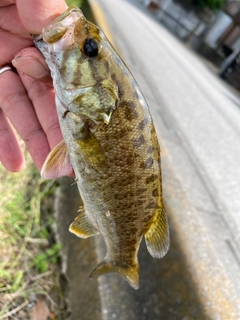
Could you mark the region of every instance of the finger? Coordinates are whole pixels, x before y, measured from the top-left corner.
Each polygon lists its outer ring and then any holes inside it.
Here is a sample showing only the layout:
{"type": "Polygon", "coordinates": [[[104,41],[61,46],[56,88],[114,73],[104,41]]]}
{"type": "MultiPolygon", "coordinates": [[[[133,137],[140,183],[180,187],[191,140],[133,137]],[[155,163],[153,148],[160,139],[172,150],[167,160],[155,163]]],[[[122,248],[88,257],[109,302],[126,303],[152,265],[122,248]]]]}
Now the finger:
{"type": "Polygon", "coordinates": [[[31,102],[28,97],[21,81],[17,74],[10,72],[5,72],[0,75],[0,84],[1,90],[0,103],[0,107],[4,111],[5,115],[10,121],[23,140],[25,141],[27,148],[31,155],[38,169],[40,169],[44,161],[50,150],[47,138],[39,122],[34,109],[31,102]]]}
{"type": "Polygon", "coordinates": [[[3,29],[12,33],[18,33],[18,35],[21,31],[23,33],[27,33],[27,32],[22,23],[19,17],[19,16],[16,5],[12,5],[8,6],[0,7],[0,23],[1,29],[3,29]]]}
{"type": "Polygon", "coordinates": [[[35,48],[31,47],[33,48],[28,48],[24,49],[18,53],[17,53],[15,57],[12,61],[12,63],[17,70],[22,72],[36,79],[37,79],[46,84],[52,85],[52,79],[50,75],[50,72],[48,68],[44,58],[40,52],[35,48]]]}
{"type": "Polygon", "coordinates": [[[25,162],[23,154],[15,134],[7,119],[1,109],[0,110],[0,161],[3,165],[8,171],[14,172],[22,170],[25,166],[25,162]]]}
{"type": "Polygon", "coordinates": [[[23,48],[32,46],[33,44],[32,40],[22,38],[17,35],[9,33],[9,32],[1,30],[0,35],[0,44],[1,42],[0,49],[0,66],[10,62],[14,57],[16,53],[23,49],[23,48]]]}
{"type": "Polygon", "coordinates": [[[1,0],[0,5],[0,7],[3,7],[11,5],[15,3],[15,0],[1,0]]]}
{"type": "Polygon", "coordinates": [[[20,72],[20,76],[23,83],[34,106],[37,116],[42,127],[46,135],[51,149],[57,145],[62,139],[62,136],[58,119],[55,103],[55,93],[52,87],[46,85],[26,75],[21,74],[20,72]]]}
{"type": "Polygon", "coordinates": [[[25,28],[33,34],[40,34],[43,27],[51,23],[56,17],[62,13],[67,9],[67,3],[63,0],[40,0],[36,1],[28,0],[17,0],[16,2],[20,18],[25,28]]]}

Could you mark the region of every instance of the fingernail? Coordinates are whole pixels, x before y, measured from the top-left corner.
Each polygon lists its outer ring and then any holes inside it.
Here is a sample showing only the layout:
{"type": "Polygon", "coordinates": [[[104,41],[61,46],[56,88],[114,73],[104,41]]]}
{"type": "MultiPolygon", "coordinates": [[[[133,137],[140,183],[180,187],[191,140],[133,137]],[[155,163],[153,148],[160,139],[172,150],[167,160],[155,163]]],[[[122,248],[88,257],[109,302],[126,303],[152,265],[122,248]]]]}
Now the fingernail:
{"type": "Polygon", "coordinates": [[[32,77],[36,79],[40,79],[45,77],[49,75],[49,69],[39,61],[39,60],[32,56],[18,56],[12,60],[12,63],[15,68],[32,77]]]}

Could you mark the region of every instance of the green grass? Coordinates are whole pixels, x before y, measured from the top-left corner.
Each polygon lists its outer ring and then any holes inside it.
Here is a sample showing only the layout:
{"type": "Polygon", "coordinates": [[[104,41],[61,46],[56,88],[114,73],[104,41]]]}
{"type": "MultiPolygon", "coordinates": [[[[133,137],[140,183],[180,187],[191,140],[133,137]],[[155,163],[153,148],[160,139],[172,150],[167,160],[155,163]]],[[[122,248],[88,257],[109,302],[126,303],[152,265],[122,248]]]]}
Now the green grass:
{"type": "MultiPolygon", "coordinates": [[[[33,304],[38,295],[44,295],[49,302],[52,318],[53,319],[64,319],[65,305],[60,284],[60,271],[59,262],[61,245],[55,243],[51,227],[54,222],[53,211],[53,198],[56,187],[56,183],[52,181],[42,181],[38,172],[35,168],[28,154],[26,152],[26,169],[18,173],[12,173],[8,172],[0,165],[0,239],[1,243],[0,248],[0,319],[23,319],[25,320],[30,319],[28,304],[33,304]],[[13,310],[18,310],[15,314],[13,310]],[[20,317],[19,312],[22,313],[20,317]]],[[[67,0],[68,5],[74,5],[80,7],[86,16],[91,12],[86,0],[67,0]]]]}
{"type": "Polygon", "coordinates": [[[90,7],[87,0],[66,0],[66,4],[67,2],[68,6],[72,6],[73,5],[80,8],[87,19],[94,23],[95,23],[95,20],[90,7]]]}
{"type": "MultiPolygon", "coordinates": [[[[0,252],[0,319],[5,317],[11,310],[24,303],[26,305],[32,302],[32,296],[36,297],[39,294],[43,294],[47,297],[54,296],[55,304],[54,315],[61,309],[62,299],[62,295],[59,282],[60,272],[59,263],[61,245],[55,243],[51,230],[51,226],[54,221],[52,204],[56,183],[52,181],[42,181],[39,174],[27,155],[27,168],[18,173],[8,173],[0,164],[0,192],[1,196],[0,201],[0,237],[1,241],[0,252]]],[[[24,307],[21,312],[25,310],[24,319],[29,319],[28,308],[24,307]]],[[[16,318],[20,319],[16,313],[16,318]]]]}
{"type": "Polygon", "coordinates": [[[53,246],[49,248],[44,252],[40,252],[33,260],[33,266],[41,273],[48,271],[49,265],[49,263],[53,263],[53,264],[57,263],[59,256],[60,258],[60,253],[61,245],[59,244],[54,244],[53,246]]]}
{"type": "Polygon", "coordinates": [[[85,5],[86,5],[87,1],[85,0],[68,0],[65,2],[69,5],[67,6],[71,6],[73,5],[78,7],[81,8],[85,5]]]}

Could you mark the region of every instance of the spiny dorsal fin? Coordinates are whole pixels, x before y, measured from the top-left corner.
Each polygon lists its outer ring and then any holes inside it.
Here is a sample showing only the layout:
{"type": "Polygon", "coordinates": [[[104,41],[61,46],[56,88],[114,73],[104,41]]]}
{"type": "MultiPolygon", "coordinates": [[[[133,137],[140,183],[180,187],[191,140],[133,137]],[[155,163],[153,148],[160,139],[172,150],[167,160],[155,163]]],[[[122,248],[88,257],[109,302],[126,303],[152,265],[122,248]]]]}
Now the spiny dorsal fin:
{"type": "Polygon", "coordinates": [[[55,179],[60,176],[69,175],[73,173],[73,169],[70,160],[69,154],[65,143],[63,139],[49,154],[46,159],[41,170],[41,175],[43,179],[55,179]]]}
{"type": "Polygon", "coordinates": [[[138,289],[139,287],[139,266],[138,262],[133,266],[128,266],[124,267],[120,264],[114,261],[112,261],[107,258],[104,259],[104,260],[100,262],[90,275],[90,278],[92,278],[109,273],[116,273],[126,280],[134,289],[138,289]]]}
{"type": "Polygon", "coordinates": [[[84,212],[81,212],[75,219],[72,223],[69,228],[69,231],[82,238],[87,238],[94,235],[99,234],[99,232],[92,224],[84,212]]]}
{"type": "Polygon", "coordinates": [[[163,205],[162,207],[157,209],[154,215],[153,220],[148,230],[144,234],[148,251],[153,257],[158,258],[162,258],[167,252],[169,248],[170,242],[169,234],[168,225],[166,214],[163,205]]]}

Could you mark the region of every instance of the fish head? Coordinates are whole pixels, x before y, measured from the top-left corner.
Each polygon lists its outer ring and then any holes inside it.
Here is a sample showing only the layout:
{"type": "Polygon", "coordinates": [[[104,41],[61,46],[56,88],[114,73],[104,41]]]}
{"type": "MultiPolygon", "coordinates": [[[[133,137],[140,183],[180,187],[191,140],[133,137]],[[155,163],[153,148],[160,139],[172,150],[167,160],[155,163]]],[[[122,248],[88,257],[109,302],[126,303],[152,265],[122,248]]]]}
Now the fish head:
{"type": "Polygon", "coordinates": [[[42,52],[51,71],[55,90],[59,100],[65,105],[67,105],[68,110],[80,116],[89,118],[97,122],[109,122],[113,111],[115,110],[119,103],[118,88],[113,76],[112,67],[114,65],[115,53],[111,45],[101,30],[96,26],[85,18],[81,10],[75,7],[70,7],[67,11],[62,14],[49,25],[42,30],[42,34],[34,38],[35,46],[42,52]]]}

